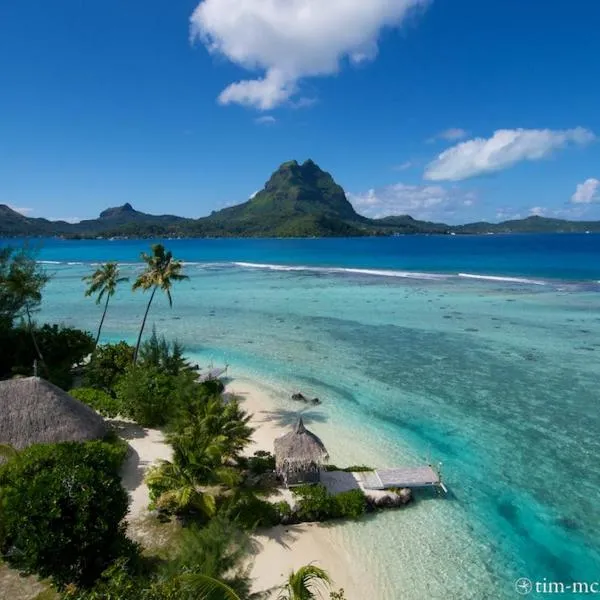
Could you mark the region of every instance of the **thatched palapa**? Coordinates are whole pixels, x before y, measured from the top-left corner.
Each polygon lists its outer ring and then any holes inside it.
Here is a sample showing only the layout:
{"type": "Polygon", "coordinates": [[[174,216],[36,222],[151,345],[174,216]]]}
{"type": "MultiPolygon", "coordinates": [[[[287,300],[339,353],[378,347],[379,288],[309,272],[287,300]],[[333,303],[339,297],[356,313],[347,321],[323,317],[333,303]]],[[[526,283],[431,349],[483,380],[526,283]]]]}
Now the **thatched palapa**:
{"type": "Polygon", "coordinates": [[[73,441],[81,442],[102,438],[107,431],[104,421],[96,412],[51,383],[37,377],[31,377],[0,381],[0,443],[9,444],[18,450],[34,444],[73,441]]]}
{"type": "Polygon", "coordinates": [[[328,453],[322,441],[314,434],[305,428],[302,418],[300,417],[293,431],[275,439],[274,446],[277,472],[282,478],[286,485],[292,485],[318,482],[320,478],[320,467],[328,458],[328,453]]]}

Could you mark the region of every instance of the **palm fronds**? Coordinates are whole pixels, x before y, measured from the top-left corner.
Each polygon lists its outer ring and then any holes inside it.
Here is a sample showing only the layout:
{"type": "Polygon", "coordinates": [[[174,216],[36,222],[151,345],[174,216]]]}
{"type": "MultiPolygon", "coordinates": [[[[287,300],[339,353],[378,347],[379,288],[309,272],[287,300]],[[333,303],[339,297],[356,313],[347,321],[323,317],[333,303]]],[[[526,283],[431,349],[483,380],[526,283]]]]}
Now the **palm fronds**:
{"type": "Polygon", "coordinates": [[[322,591],[326,591],[327,587],[332,583],[326,571],[314,565],[310,564],[300,568],[296,571],[291,573],[279,597],[279,600],[314,600],[319,597],[322,591]]]}

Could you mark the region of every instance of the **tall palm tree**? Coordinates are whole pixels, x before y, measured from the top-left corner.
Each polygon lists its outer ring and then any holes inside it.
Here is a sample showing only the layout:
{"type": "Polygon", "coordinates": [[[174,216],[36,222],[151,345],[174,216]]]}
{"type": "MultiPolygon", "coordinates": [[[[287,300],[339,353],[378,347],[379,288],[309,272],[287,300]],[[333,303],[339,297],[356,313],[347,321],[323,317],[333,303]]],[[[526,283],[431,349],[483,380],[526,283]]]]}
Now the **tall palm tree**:
{"type": "Polygon", "coordinates": [[[20,311],[24,311],[27,321],[27,326],[38,358],[43,363],[44,359],[36,339],[32,313],[39,308],[42,300],[42,289],[50,278],[38,265],[34,258],[25,247],[13,257],[5,283],[7,289],[14,300],[20,311]]]}
{"type": "Polygon", "coordinates": [[[108,308],[110,298],[114,295],[118,284],[129,280],[127,277],[119,277],[119,268],[117,262],[109,262],[102,265],[90,275],[82,279],[90,284],[85,293],[86,298],[97,293],[96,304],[100,304],[104,296],[106,296],[106,301],[104,307],[95,342],[96,347],[98,343],[101,335],[102,328],[108,308]]]}
{"type": "Polygon", "coordinates": [[[279,600],[314,600],[320,597],[321,591],[326,588],[331,584],[331,580],[326,572],[322,569],[313,565],[306,565],[291,573],[279,597],[279,600]]]}
{"type": "Polygon", "coordinates": [[[156,292],[159,289],[166,293],[170,305],[172,308],[172,302],[171,289],[173,282],[190,279],[181,273],[183,266],[181,261],[173,259],[172,253],[165,250],[164,246],[160,244],[154,244],[152,247],[152,255],[142,253],[141,257],[148,266],[137,278],[132,287],[133,291],[141,288],[143,291],[152,290],[143,319],[134,354],[134,364],[136,363],[147,318],[150,308],[156,292]]]}

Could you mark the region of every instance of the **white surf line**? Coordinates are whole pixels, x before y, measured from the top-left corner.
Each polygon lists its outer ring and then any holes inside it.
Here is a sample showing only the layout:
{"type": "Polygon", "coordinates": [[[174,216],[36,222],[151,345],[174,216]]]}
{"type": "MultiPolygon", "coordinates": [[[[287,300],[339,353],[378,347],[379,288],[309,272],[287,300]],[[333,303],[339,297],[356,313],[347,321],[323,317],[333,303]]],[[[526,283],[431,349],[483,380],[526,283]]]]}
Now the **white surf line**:
{"type": "Polygon", "coordinates": [[[459,273],[458,276],[462,278],[482,280],[492,281],[513,283],[530,284],[544,286],[548,284],[543,281],[524,278],[512,277],[508,277],[487,275],[483,275],[464,273],[459,273]]]}

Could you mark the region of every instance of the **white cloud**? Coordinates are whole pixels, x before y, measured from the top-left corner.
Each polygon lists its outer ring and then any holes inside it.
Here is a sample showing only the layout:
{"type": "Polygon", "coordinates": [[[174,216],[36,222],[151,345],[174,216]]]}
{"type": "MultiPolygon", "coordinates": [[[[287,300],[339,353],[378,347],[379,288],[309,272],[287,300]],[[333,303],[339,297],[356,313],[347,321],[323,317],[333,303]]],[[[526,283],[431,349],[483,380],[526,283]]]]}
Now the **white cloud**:
{"type": "Polygon", "coordinates": [[[270,115],[264,115],[266,116],[262,116],[255,119],[255,123],[259,124],[270,125],[275,124],[276,122],[276,118],[270,115]]]}
{"type": "Polygon", "coordinates": [[[450,128],[440,133],[438,137],[446,140],[453,141],[464,138],[468,135],[467,131],[461,128],[450,128]]]}
{"type": "Polygon", "coordinates": [[[456,181],[507,168],[518,162],[526,160],[540,160],[554,151],[571,143],[581,145],[591,142],[595,137],[592,132],[581,127],[572,129],[564,130],[539,130],[529,129],[497,130],[490,139],[476,138],[459,144],[446,150],[427,166],[424,178],[433,181],[456,181]]]}
{"type": "Polygon", "coordinates": [[[469,132],[464,129],[460,128],[449,128],[445,130],[440,132],[434,136],[426,140],[427,143],[433,143],[439,140],[454,141],[461,139],[467,136],[469,132]]]}
{"type": "Polygon", "coordinates": [[[438,185],[409,185],[400,183],[377,189],[371,189],[361,194],[348,194],[348,198],[358,212],[366,216],[377,218],[392,215],[401,215],[408,214],[417,219],[437,220],[452,219],[457,212],[472,206],[475,202],[475,194],[471,192],[466,193],[456,188],[448,188],[438,185]]]}
{"type": "Polygon", "coordinates": [[[536,206],[529,209],[529,215],[532,216],[541,216],[545,215],[547,209],[544,207],[538,206],[536,206]]]}
{"type": "Polygon", "coordinates": [[[517,220],[522,218],[521,213],[516,212],[511,208],[498,208],[496,214],[496,219],[501,221],[512,220],[517,220]]]}
{"type": "Polygon", "coordinates": [[[9,204],[8,206],[13,210],[23,215],[24,216],[26,216],[33,212],[33,208],[20,207],[14,206],[9,204]]]}
{"type": "Polygon", "coordinates": [[[222,104],[237,103],[264,110],[268,110],[291,99],[298,91],[298,81],[305,77],[329,75],[337,73],[345,57],[355,64],[374,59],[378,51],[378,39],[382,28],[400,26],[412,8],[428,4],[429,0],[202,0],[191,16],[190,39],[202,41],[211,53],[220,55],[247,70],[263,72],[263,76],[230,84],[218,97],[222,104]]]}
{"type": "Polygon", "coordinates": [[[394,166],[393,169],[395,171],[403,171],[408,169],[412,167],[413,165],[414,164],[410,161],[406,161],[402,163],[394,166]]]}
{"type": "Polygon", "coordinates": [[[588,204],[600,200],[600,180],[593,178],[588,178],[585,182],[578,184],[575,192],[571,198],[571,203],[588,204]]]}
{"type": "Polygon", "coordinates": [[[51,221],[62,221],[73,224],[81,222],[83,220],[95,218],[96,217],[86,217],[85,219],[80,217],[58,217],[50,216],[45,218],[51,221]]]}

